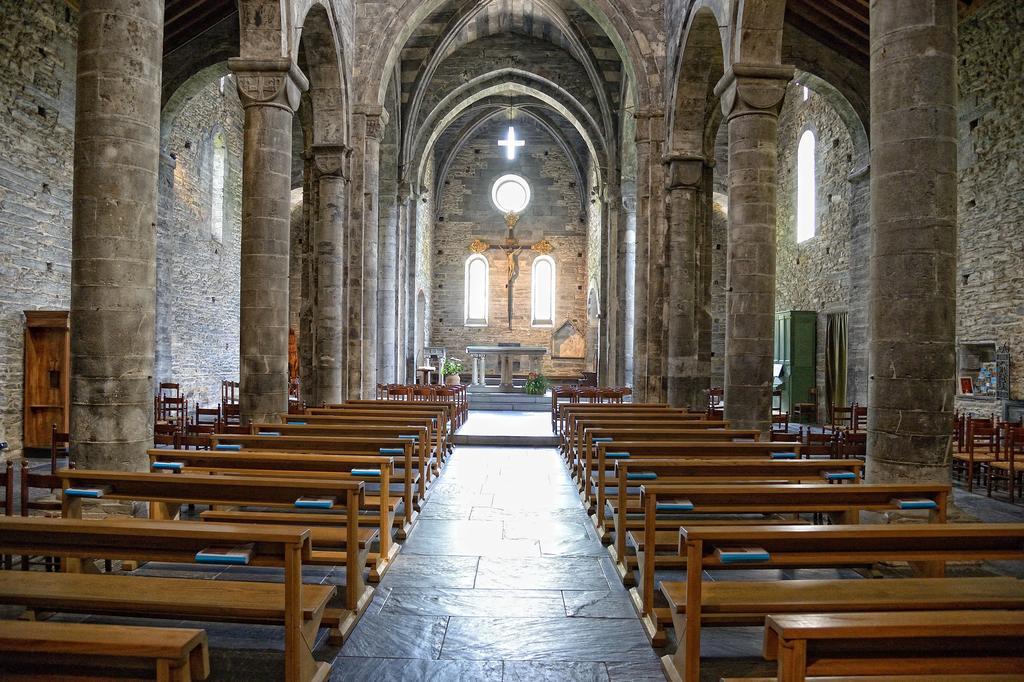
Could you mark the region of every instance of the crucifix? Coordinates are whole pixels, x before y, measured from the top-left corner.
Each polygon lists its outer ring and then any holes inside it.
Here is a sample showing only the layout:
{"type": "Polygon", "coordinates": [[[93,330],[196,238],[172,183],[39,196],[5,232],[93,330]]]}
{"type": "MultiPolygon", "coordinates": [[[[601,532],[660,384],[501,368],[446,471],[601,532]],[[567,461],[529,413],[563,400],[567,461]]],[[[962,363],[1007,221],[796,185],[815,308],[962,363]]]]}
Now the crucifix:
{"type": "Polygon", "coordinates": [[[508,231],[507,237],[502,244],[490,245],[478,239],[474,240],[470,246],[470,250],[476,253],[483,253],[490,250],[501,250],[505,256],[507,271],[506,293],[507,297],[507,320],[508,330],[512,329],[514,306],[513,287],[520,273],[519,260],[519,255],[525,248],[543,254],[549,254],[553,249],[551,243],[545,239],[531,245],[521,244],[514,234],[514,229],[519,219],[519,215],[514,212],[510,212],[505,215],[505,220],[508,231]]]}
{"type": "Polygon", "coordinates": [[[498,145],[506,148],[507,158],[509,160],[515,160],[516,156],[516,149],[525,146],[525,140],[517,139],[515,135],[515,131],[513,126],[509,126],[506,138],[498,140],[498,145]]]}

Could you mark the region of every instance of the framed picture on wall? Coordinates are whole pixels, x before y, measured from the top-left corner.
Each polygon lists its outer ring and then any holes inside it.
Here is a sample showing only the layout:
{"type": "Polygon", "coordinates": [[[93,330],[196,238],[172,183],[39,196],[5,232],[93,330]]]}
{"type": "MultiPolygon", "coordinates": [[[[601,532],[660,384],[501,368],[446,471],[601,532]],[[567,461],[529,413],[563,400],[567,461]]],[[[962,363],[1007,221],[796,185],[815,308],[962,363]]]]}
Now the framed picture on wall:
{"type": "Polygon", "coordinates": [[[959,378],[960,388],[960,393],[966,395],[974,395],[974,383],[972,377],[968,376],[962,376],[959,378]]]}

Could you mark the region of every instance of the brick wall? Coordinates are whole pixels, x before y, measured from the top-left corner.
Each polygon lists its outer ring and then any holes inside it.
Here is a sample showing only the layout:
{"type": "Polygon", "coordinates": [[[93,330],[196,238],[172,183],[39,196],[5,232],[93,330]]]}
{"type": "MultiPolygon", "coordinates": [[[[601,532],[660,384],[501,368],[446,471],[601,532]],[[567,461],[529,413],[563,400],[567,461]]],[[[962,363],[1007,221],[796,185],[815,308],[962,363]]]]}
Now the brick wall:
{"type": "MultiPolygon", "coordinates": [[[[551,254],[556,263],[556,308],[555,331],[567,320],[577,321],[583,331],[586,325],[587,230],[586,215],[581,209],[581,190],[567,158],[546,131],[522,116],[516,122],[517,134],[527,139],[515,162],[506,160],[496,142],[507,129],[507,120],[500,118],[482,127],[473,140],[460,152],[443,184],[433,231],[432,343],[445,346],[451,354],[464,359],[466,345],[513,341],[552,348],[552,328],[534,328],[531,324],[531,265],[538,254],[526,249],[519,256],[520,274],[513,287],[514,313],[512,330],[507,329],[506,264],[503,252],[489,251],[489,323],[486,328],[464,326],[464,269],[473,239],[499,245],[506,235],[504,219],[491,202],[491,184],[505,173],[519,173],[531,185],[532,199],[515,230],[521,243],[532,244],[546,238],[555,247],[551,254]]],[[[543,372],[556,375],[577,374],[583,367],[583,360],[555,360],[549,355],[543,360],[543,372]]]]}
{"type": "Polygon", "coordinates": [[[23,309],[68,309],[70,301],[70,259],[72,168],[77,25],[77,16],[60,0],[0,0],[0,64],[4,65],[0,85],[0,295],[0,440],[8,441],[13,455],[19,453],[22,442],[23,309]]]}

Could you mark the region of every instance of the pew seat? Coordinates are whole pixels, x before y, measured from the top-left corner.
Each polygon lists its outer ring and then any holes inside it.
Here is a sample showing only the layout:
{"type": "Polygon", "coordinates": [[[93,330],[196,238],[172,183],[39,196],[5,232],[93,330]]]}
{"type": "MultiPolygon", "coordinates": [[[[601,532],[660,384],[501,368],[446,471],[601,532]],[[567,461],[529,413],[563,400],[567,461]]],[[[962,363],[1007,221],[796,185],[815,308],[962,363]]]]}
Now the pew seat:
{"type": "Polygon", "coordinates": [[[154,679],[160,682],[186,682],[206,679],[210,672],[206,631],[198,629],[128,626],[84,623],[0,621],[0,677],[6,680],[69,677],[76,679],[108,679],[115,670],[119,674],[132,673],[144,679],[154,679]]]}
{"type": "Polygon", "coordinates": [[[782,682],[804,682],[809,674],[868,675],[882,673],[927,676],[949,672],[979,674],[1016,674],[1024,678],[1024,613],[1017,611],[960,611],[948,611],[780,615],[768,616],[765,626],[764,655],[766,660],[778,662],[778,679],[782,682]]]}

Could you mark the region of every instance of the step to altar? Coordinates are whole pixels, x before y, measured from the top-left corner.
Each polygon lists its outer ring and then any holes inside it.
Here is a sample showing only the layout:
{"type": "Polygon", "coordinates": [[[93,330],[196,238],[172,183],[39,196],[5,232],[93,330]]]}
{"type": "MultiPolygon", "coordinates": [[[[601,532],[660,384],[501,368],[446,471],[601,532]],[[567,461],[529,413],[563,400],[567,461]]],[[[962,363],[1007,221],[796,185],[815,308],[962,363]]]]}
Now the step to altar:
{"type": "Polygon", "coordinates": [[[470,410],[493,411],[512,411],[549,412],[551,408],[551,399],[549,395],[532,395],[521,392],[499,392],[488,387],[487,391],[470,389],[468,395],[470,410]]]}

